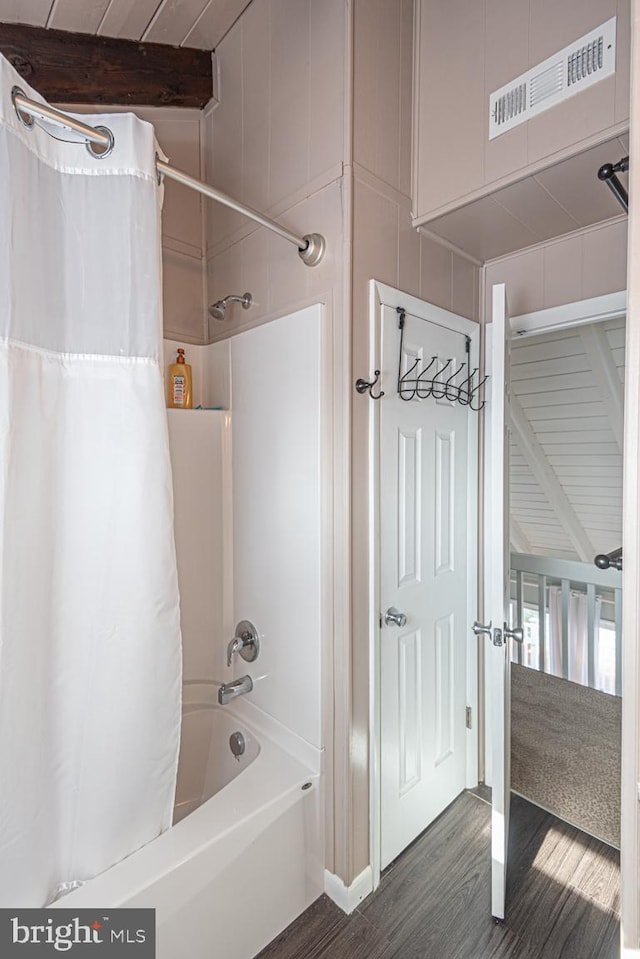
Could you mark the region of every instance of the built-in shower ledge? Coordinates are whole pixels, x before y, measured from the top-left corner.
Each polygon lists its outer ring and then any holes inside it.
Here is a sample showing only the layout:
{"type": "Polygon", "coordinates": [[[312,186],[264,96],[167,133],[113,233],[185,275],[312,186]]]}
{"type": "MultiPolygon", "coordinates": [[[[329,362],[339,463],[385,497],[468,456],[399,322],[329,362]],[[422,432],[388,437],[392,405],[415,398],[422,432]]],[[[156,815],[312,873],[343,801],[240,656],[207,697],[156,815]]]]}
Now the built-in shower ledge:
{"type": "Polygon", "coordinates": [[[191,414],[210,414],[219,415],[230,412],[229,408],[219,407],[213,407],[209,408],[199,407],[189,409],[173,408],[167,408],[167,413],[169,416],[191,414]]]}

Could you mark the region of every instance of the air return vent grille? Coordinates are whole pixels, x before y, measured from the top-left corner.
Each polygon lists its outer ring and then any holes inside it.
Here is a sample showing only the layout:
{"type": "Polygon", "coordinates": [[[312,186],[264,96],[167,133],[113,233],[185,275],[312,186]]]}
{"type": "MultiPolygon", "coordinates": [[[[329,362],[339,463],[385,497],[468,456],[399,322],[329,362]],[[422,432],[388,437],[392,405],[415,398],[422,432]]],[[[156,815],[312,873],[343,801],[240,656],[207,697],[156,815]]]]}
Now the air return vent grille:
{"type": "Polygon", "coordinates": [[[489,140],[494,138],[585,89],[615,72],[616,18],[614,17],[598,28],[490,95],[489,108],[489,140]]]}

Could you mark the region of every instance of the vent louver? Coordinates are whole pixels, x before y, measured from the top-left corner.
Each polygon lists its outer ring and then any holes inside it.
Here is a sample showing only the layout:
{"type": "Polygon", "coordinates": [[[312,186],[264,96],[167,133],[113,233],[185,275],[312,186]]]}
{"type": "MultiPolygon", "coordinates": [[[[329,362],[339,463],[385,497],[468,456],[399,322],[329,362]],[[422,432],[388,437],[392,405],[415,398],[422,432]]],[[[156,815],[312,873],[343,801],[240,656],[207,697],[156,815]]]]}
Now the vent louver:
{"type": "Polygon", "coordinates": [[[491,94],[489,101],[489,136],[490,140],[578,93],[615,72],[616,18],[614,17],[601,26],[491,94]]]}

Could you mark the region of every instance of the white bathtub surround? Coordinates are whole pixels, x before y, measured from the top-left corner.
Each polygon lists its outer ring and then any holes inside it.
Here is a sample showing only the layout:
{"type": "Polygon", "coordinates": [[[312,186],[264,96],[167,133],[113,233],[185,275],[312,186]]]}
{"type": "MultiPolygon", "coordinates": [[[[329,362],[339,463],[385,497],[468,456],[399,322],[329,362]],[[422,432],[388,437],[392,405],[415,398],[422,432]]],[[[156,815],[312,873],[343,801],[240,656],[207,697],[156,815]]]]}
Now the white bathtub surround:
{"type": "MultiPolygon", "coordinates": [[[[236,335],[224,342],[191,349],[200,381],[198,391],[204,405],[216,397],[231,403],[231,412],[168,410],[176,515],[176,534],[182,617],[185,680],[208,679],[226,682],[249,673],[254,683],[253,691],[239,700],[239,709],[247,702],[261,711],[260,729],[272,720],[288,730],[316,756],[323,749],[322,710],[323,664],[331,647],[330,544],[331,519],[328,513],[330,470],[327,435],[331,427],[326,410],[324,320],[322,307],[318,305],[236,335]],[[249,664],[236,654],[231,668],[226,667],[226,651],[238,620],[251,619],[260,633],[261,649],[257,660],[249,664]],[[228,395],[230,364],[233,381],[228,395]]],[[[166,350],[176,345],[165,340],[166,350]]]]}
{"type": "Polygon", "coordinates": [[[223,638],[233,634],[231,472],[231,414],[223,411],[167,409],[174,495],[175,527],[183,649],[184,680],[214,679],[221,675],[225,664],[222,653],[223,638]]]}
{"type": "Polygon", "coordinates": [[[372,869],[369,864],[354,880],[348,887],[344,883],[338,876],[326,870],[324,874],[324,892],[347,914],[351,914],[358,905],[362,901],[373,891],[373,874],[372,869]]]}
{"type": "Polygon", "coordinates": [[[232,676],[251,675],[255,683],[250,702],[318,750],[323,748],[322,709],[323,644],[331,642],[324,590],[328,551],[326,538],[331,525],[323,512],[324,492],[328,486],[326,447],[323,310],[320,304],[231,337],[231,368],[234,544],[233,568],[235,620],[251,619],[260,634],[260,657],[250,664],[236,656],[232,676]]]}
{"type": "MultiPolygon", "coordinates": [[[[91,878],[151,840],[171,824],[180,726],[181,658],[169,456],[161,374],[160,191],[155,174],[155,143],[152,128],[127,113],[107,118],[116,140],[112,155],[94,159],[82,143],[59,142],[37,126],[27,130],[13,110],[10,91],[15,83],[36,100],[37,95],[0,56],[0,457],[2,634],[0,640],[0,906],[41,906],[66,884],[91,878]]],[[[89,123],[106,123],[105,118],[91,116],[89,123]]]]}
{"type": "MultiPolygon", "coordinates": [[[[157,959],[171,959],[188,954],[189,959],[251,959],[323,892],[323,831],[318,776],[234,712],[234,706],[208,708],[225,726],[217,740],[223,742],[228,731],[239,729],[259,745],[259,752],[237,776],[167,833],[82,888],[70,894],[55,906],[74,909],[89,907],[154,907],[157,912],[157,959]]],[[[186,706],[196,704],[210,686],[194,686],[185,693],[186,706]]]]}

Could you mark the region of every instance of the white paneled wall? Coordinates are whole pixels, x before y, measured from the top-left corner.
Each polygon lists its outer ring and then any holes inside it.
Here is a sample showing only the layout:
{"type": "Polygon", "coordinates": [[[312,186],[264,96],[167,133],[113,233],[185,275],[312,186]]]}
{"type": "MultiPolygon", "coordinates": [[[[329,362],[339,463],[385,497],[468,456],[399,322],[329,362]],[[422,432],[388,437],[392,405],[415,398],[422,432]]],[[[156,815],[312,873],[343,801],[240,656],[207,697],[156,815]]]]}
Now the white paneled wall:
{"type": "MultiPolygon", "coordinates": [[[[221,102],[210,115],[210,134],[207,146],[207,174],[211,181],[236,197],[262,211],[277,211],[279,203],[289,207],[294,196],[307,196],[341,174],[344,155],[344,40],[345,6],[342,0],[254,0],[216,50],[220,68],[221,102]]],[[[209,221],[209,250],[217,245],[245,223],[244,218],[220,206],[212,206],[209,221]]]]}
{"type": "MultiPolygon", "coordinates": [[[[344,196],[343,169],[347,154],[345,131],[346,94],[345,90],[347,6],[344,0],[254,0],[216,49],[220,73],[220,103],[205,115],[206,178],[219,188],[302,235],[320,231],[327,239],[327,253],[321,265],[309,270],[298,257],[293,246],[221,205],[211,204],[207,210],[208,303],[233,292],[251,291],[254,301],[250,311],[230,308],[228,320],[246,327],[301,308],[333,293],[336,310],[340,311],[343,292],[343,271],[348,263],[348,251],[344,248],[345,218],[350,198],[344,196]]],[[[228,335],[229,322],[209,322],[209,340],[218,340],[228,335]]]]}
{"type": "Polygon", "coordinates": [[[624,290],[627,282],[627,238],[628,224],[625,216],[611,222],[582,230],[558,240],[554,240],[486,264],[484,315],[490,323],[491,311],[490,299],[492,284],[506,282],[510,314],[515,316],[624,290]]]}
{"type": "Polygon", "coordinates": [[[322,747],[321,701],[323,532],[322,527],[322,426],[321,339],[322,307],[315,306],[235,336],[231,341],[233,482],[234,522],[234,618],[254,621],[262,639],[259,659],[251,665],[238,657],[233,675],[251,674],[255,684],[250,699],[257,706],[318,749],[322,747]]]}

